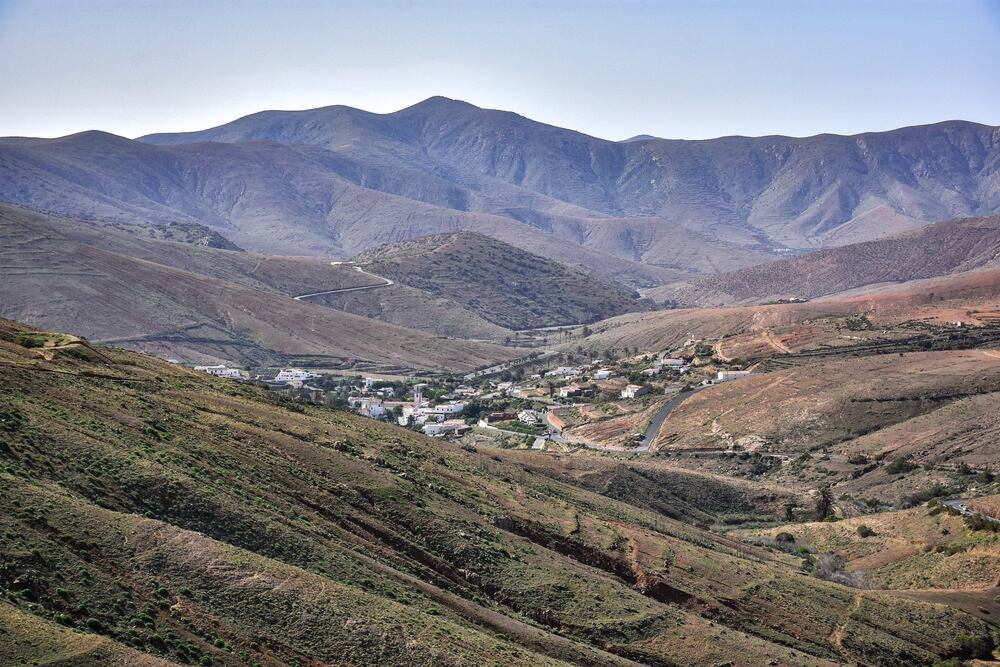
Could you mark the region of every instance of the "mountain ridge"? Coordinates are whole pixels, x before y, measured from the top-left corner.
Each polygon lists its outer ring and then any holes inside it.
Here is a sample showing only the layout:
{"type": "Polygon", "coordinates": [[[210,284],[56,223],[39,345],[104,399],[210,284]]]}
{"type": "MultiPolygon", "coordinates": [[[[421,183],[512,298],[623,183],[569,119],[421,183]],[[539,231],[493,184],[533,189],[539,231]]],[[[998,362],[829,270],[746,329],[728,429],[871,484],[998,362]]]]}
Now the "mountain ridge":
{"type": "Polygon", "coordinates": [[[480,232],[564,263],[578,263],[634,286],[648,286],[688,275],[712,275],[770,261],[787,249],[812,250],[895,235],[945,218],[1000,213],[1000,128],[962,120],[851,135],[728,137],[705,140],[653,139],[618,143],[538,122],[512,112],[485,109],[438,96],[392,113],[378,114],[338,105],[303,111],[263,111],[205,130],[175,134],[151,134],[134,141],[97,132],[55,139],[0,138],[0,200],[77,216],[184,221],[207,225],[243,248],[275,254],[331,254],[346,258],[379,244],[461,229],[480,232]]]}

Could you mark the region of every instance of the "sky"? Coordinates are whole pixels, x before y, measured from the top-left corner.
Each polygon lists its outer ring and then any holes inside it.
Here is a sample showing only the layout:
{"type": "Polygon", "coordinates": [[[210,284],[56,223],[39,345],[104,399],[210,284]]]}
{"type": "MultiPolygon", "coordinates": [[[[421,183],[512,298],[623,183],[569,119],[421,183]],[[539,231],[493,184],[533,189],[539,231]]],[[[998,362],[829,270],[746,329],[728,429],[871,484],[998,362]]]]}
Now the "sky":
{"type": "Polygon", "coordinates": [[[198,0],[0,0],[0,136],[59,136],[92,128],[132,137],[152,132],[203,129],[264,109],[304,109],[340,103],[382,113],[397,110],[434,95],[444,95],[609,139],[622,139],[639,134],[694,139],[730,135],[857,133],[960,118],[1000,126],[1000,0],[887,0],[642,2],[638,1],[348,1],[341,2],[198,0]]]}

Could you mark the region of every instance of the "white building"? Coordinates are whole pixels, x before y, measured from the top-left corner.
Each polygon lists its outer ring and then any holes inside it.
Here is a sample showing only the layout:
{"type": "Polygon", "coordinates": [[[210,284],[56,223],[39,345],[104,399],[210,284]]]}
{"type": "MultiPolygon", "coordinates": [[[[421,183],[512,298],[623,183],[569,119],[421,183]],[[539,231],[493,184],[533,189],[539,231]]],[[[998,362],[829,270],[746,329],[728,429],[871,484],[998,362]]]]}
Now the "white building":
{"type": "Polygon", "coordinates": [[[553,377],[558,376],[565,377],[578,374],[580,373],[580,369],[573,367],[558,367],[545,373],[544,377],[553,377]]]}
{"type": "Polygon", "coordinates": [[[413,390],[414,399],[413,401],[415,409],[421,407],[423,403],[423,390],[429,386],[425,383],[419,383],[414,385],[413,390]]]}
{"type": "Polygon", "coordinates": [[[517,417],[520,422],[530,425],[538,424],[540,417],[535,410],[525,409],[518,413],[517,417]]]}
{"type": "Polygon", "coordinates": [[[385,406],[380,402],[376,402],[369,402],[362,405],[359,411],[362,414],[371,418],[376,418],[376,419],[384,417],[387,413],[385,406]]]}
{"type": "Polygon", "coordinates": [[[463,402],[452,401],[431,407],[423,407],[418,410],[418,413],[429,415],[453,415],[461,413],[467,405],[463,402]]]}
{"type": "Polygon", "coordinates": [[[581,393],[581,389],[578,385],[574,384],[570,384],[559,388],[559,398],[568,398],[577,395],[581,393]]]}
{"type": "Polygon", "coordinates": [[[229,368],[224,365],[212,365],[208,366],[195,366],[194,371],[204,372],[214,376],[238,380],[244,378],[243,374],[239,369],[229,368]]]}
{"type": "Polygon", "coordinates": [[[605,380],[613,376],[614,372],[609,369],[600,369],[595,372],[593,376],[595,380],[605,380]]]}
{"type": "Polygon", "coordinates": [[[649,392],[649,388],[641,385],[630,384],[621,390],[621,398],[635,398],[649,392]]]}
{"type": "Polygon", "coordinates": [[[314,378],[319,377],[319,375],[301,369],[291,368],[283,369],[274,377],[274,382],[288,382],[295,381],[302,382],[314,378]]]}
{"type": "Polygon", "coordinates": [[[717,372],[716,382],[724,382],[742,378],[751,375],[751,371],[747,370],[727,370],[717,372]]]}
{"type": "Polygon", "coordinates": [[[434,437],[438,437],[450,434],[455,434],[457,435],[469,430],[470,428],[463,420],[456,419],[433,423],[428,423],[423,426],[421,430],[427,435],[434,437]]]}

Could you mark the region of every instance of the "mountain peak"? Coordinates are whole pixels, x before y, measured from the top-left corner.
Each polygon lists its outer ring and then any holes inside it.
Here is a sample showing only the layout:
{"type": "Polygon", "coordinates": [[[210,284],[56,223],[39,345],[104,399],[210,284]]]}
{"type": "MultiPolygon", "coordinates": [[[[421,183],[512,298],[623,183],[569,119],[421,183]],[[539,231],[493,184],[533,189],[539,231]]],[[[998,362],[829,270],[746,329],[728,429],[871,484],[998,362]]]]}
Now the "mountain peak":
{"type": "Polygon", "coordinates": [[[468,110],[472,109],[481,110],[481,108],[465,101],[437,95],[428,98],[410,106],[399,110],[395,113],[400,114],[408,112],[421,111],[431,112],[438,111],[445,111],[468,110]]]}

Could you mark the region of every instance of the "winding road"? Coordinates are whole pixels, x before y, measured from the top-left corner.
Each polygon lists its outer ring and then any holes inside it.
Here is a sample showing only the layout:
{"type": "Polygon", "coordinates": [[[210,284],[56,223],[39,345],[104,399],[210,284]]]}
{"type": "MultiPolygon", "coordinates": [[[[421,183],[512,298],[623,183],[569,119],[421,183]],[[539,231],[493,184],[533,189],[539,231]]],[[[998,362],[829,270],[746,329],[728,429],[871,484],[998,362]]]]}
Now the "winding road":
{"type": "Polygon", "coordinates": [[[706,388],[704,385],[691,390],[680,393],[663,405],[660,409],[654,416],[647,427],[642,440],[640,446],[630,451],[647,452],[658,434],[664,422],[672,411],[688,398],[694,394],[706,388]]]}
{"type": "MultiPolygon", "coordinates": [[[[302,300],[322,296],[363,290],[376,289],[396,284],[392,280],[366,271],[359,266],[354,266],[355,271],[374,278],[384,281],[384,283],[336,289],[299,295],[292,297],[296,300],[302,300]]],[[[339,265],[343,262],[331,262],[331,265],[339,265]]]]}

